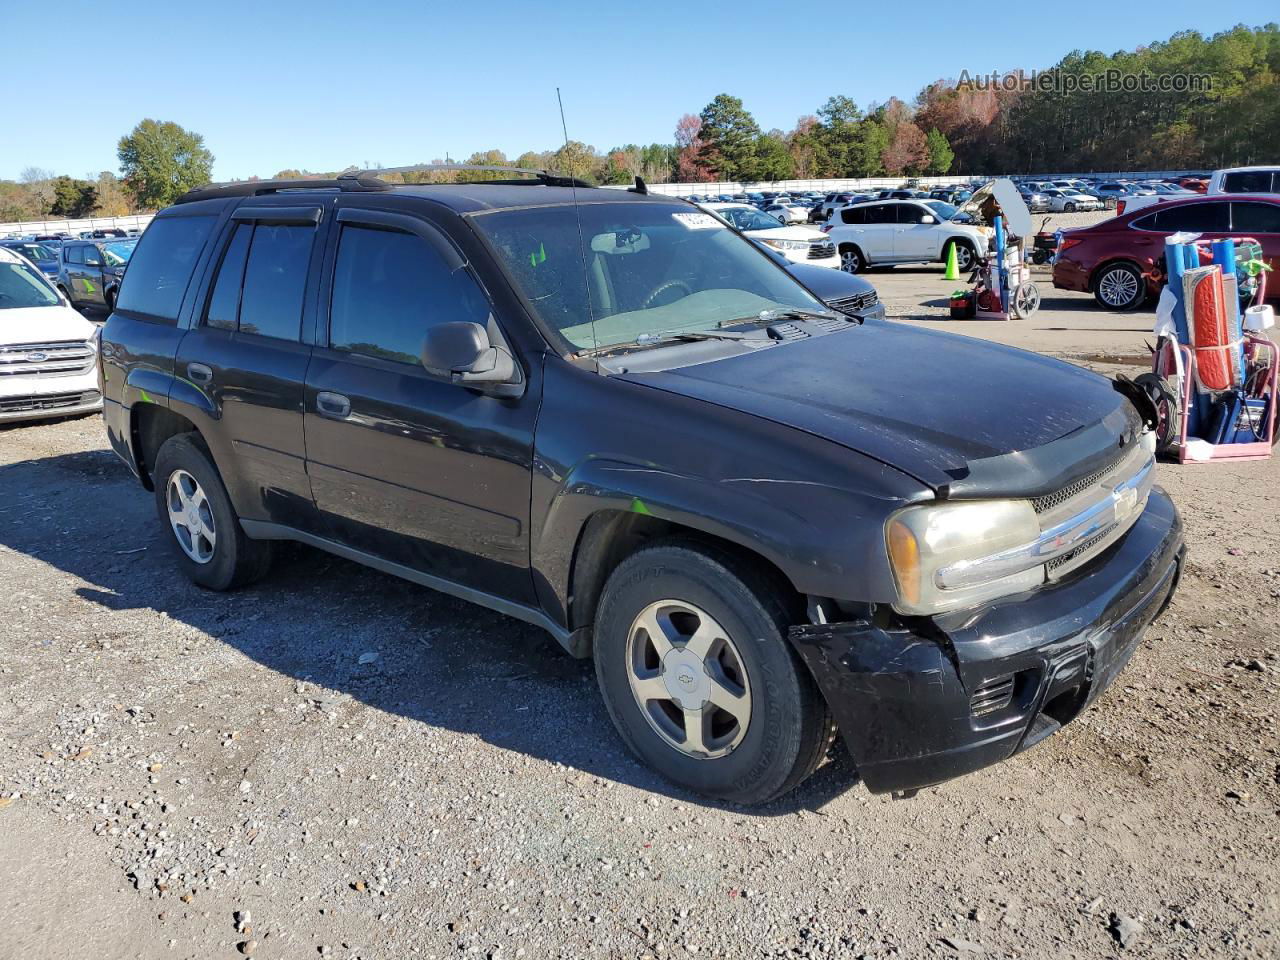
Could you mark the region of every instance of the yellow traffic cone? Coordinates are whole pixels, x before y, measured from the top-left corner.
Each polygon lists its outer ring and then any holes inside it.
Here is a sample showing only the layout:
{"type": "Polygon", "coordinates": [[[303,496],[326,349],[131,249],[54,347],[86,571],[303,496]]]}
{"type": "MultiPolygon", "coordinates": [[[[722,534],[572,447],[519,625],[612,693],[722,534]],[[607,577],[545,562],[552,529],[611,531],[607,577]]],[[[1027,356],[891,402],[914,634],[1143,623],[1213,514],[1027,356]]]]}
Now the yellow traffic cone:
{"type": "Polygon", "coordinates": [[[948,249],[948,254],[944,279],[948,281],[959,281],[956,244],[951,242],[948,249]]]}

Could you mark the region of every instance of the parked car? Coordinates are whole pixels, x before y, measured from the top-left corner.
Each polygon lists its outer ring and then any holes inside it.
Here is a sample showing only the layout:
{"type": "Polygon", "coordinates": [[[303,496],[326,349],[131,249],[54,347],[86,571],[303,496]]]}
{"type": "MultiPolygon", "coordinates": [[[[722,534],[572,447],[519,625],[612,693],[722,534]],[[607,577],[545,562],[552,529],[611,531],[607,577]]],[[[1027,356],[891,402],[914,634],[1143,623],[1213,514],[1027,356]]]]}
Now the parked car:
{"type": "Polygon", "coordinates": [[[714,213],[753,241],[778,252],[791,261],[808,263],[826,268],[839,268],[840,260],[830,239],[821,231],[807,226],[783,225],[771,214],[747,204],[705,204],[704,209],[714,213]]]}
{"type": "Polygon", "coordinates": [[[1195,193],[1203,194],[1207,192],[1208,183],[1208,179],[1204,177],[1184,177],[1177,181],[1179,185],[1188,190],[1195,193]]]}
{"type": "Polygon", "coordinates": [[[0,423],[90,413],[102,408],[96,365],[97,328],[70,308],[51,283],[27,258],[7,247],[0,247],[0,423]]]}
{"type": "Polygon", "coordinates": [[[1247,167],[1229,168],[1215,171],[1210,177],[1206,190],[1207,194],[1260,193],[1280,193],[1280,166],[1253,166],[1247,167]]]}
{"type": "Polygon", "coordinates": [[[0,241],[0,246],[13,250],[21,254],[33,263],[48,278],[56,283],[58,272],[58,256],[56,248],[36,241],[12,240],[0,241]]]}
{"type": "Polygon", "coordinates": [[[940,201],[890,200],[865,203],[841,208],[823,228],[835,244],[844,270],[855,274],[869,266],[905,263],[945,262],[953,245],[956,250],[958,268],[963,273],[976,265],[979,252],[987,248],[989,234],[986,229],[964,221],[968,217],[955,208],[940,201]]]}
{"type": "Polygon", "coordinates": [[[1118,199],[1116,207],[1117,213],[1129,213],[1167,200],[1193,197],[1201,195],[1181,187],[1163,183],[1150,183],[1152,192],[1118,199]]]}
{"type": "Polygon", "coordinates": [[[847,315],[865,321],[883,321],[887,312],[874,286],[862,276],[787,259],[781,252],[766,247],[762,248],[815,295],[829,306],[847,315]]]}
{"type": "Polygon", "coordinates": [[[1002,760],[1065,726],[1112,683],[1174,591],[1183,550],[1178,512],[1154,480],[1154,436],[1113,382],[1061,361],[935,331],[853,319],[830,309],[718,218],[662,196],[576,187],[550,176],[522,184],[390,185],[356,173],[328,181],[249,182],[194,191],[156,216],[142,239],[103,334],[104,419],[110,444],[154,496],[159,524],[178,568],[203,588],[228,589],[265,576],[277,540],[297,540],[544,627],[572,653],[591,657],[610,719],[635,754],[682,788],[734,802],[761,803],[795,788],[820,763],[837,729],[870,791],[914,790],[1002,760]]]}
{"type": "Polygon", "coordinates": [[[63,244],[59,251],[58,273],[56,283],[63,296],[76,308],[109,311],[113,308],[119,286],[138,241],[131,239],[117,240],[72,241],[63,244]]]}
{"type": "Polygon", "coordinates": [[[1090,196],[1065,189],[1053,187],[1041,191],[1041,195],[1046,198],[1049,210],[1053,212],[1070,212],[1099,210],[1104,208],[1102,201],[1090,196]]]}
{"type": "Polygon", "coordinates": [[[1194,232],[1208,239],[1232,235],[1251,235],[1262,244],[1264,257],[1274,269],[1280,267],[1280,195],[1257,194],[1253,195],[1208,196],[1166,200],[1153,207],[1130,210],[1092,226],[1065,230],[1054,262],[1053,281],[1056,288],[1092,293],[1100,306],[1113,310],[1132,310],[1157,293],[1167,278],[1163,259],[1165,238],[1178,231],[1194,232]]]}
{"type": "Polygon", "coordinates": [[[809,212],[808,208],[792,202],[779,203],[775,202],[767,205],[762,208],[765,213],[784,224],[807,223],[809,212]]]}
{"type": "Polygon", "coordinates": [[[1029,212],[1036,213],[1049,211],[1050,207],[1049,198],[1042,193],[1036,192],[1028,188],[1019,186],[1018,190],[1024,201],[1027,205],[1029,212]]]}

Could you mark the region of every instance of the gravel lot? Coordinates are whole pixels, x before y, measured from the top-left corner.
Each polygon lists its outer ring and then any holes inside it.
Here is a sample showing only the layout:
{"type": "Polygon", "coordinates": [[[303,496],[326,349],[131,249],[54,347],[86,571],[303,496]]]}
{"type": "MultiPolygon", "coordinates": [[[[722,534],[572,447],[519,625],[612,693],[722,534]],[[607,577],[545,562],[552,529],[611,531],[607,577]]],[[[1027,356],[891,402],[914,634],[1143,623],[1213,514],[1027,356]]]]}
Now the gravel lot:
{"type": "MultiPolygon", "coordinates": [[[[0,956],[22,958],[546,957],[1275,957],[1280,951],[1276,859],[1280,787],[1276,721],[1280,680],[1274,625],[1280,613],[1280,501],[1277,462],[1158,469],[1184,513],[1191,550],[1181,592],[1111,692],[1062,734],[998,767],[900,801],[868,795],[839,757],[790,798],[757,812],[706,804],[668,787],[625,754],[598,700],[590,664],[572,660],[537,629],[301,547],[286,554],[266,582],[230,596],[194,589],[172,568],[151,501],[107,450],[98,417],[0,429],[0,783],[0,956]]],[[[1086,297],[1049,292],[1043,313],[1021,325],[964,324],[962,332],[1019,343],[1109,370],[1141,356],[1150,315],[1099,315],[1086,297]]],[[[949,292],[938,270],[901,269],[872,276],[896,315],[937,325],[929,302],[949,292]]]]}

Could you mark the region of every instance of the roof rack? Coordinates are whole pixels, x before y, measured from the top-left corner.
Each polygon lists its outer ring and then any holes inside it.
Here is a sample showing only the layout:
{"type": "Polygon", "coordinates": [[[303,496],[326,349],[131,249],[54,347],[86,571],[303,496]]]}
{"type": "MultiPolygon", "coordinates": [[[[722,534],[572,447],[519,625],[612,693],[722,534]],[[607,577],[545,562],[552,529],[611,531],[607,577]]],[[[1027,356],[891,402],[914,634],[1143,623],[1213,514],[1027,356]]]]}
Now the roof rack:
{"type": "Polygon", "coordinates": [[[258,196],[289,190],[324,189],[348,192],[378,192],[392,190],[396,186],[379,178],[378,174],[398,174],[424,172],[478,171],[525,175],[524,178],[480,181],[462,181],[466,183],[482,183],[492,185],[540,185],[589,188],[593,185],[579,179],[547,170],[491,165],[451,164],[420,164],[401,167],[345,171],[331,179],[289,179],[242,181],[206,185],[189,191],[177,199],[175,203],[185,203],[218,198],[258,196]]]}

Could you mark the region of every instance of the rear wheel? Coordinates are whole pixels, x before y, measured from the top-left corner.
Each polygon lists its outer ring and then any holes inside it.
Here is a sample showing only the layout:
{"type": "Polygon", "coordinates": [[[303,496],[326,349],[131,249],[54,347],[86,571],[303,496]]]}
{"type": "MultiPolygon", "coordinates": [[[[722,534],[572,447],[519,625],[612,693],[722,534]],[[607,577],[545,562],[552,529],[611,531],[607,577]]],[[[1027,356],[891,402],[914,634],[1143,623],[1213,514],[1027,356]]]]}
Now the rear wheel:
{"type": "Polygon", "coordinates": [[[596,674],[609,713],[622,738],[639,757],[666,778],[700,794],[746,804],[763,803],[794,788],[817,768],[831,740],[832,726],[828,707],[784,635],[789,619],[779,590],[753,569],[712,548],[694,544],[670,543],[642,549],[618,565],[605,586],[594,633],[596,674]]]}
{"type": "Polygon", "coordinates": [[[1012,316],[1016,319],[1028,319],[1037,311],[1040,304],[1040,296],[1037,285],[1031,281],[1024,281],[1015,288],[1011,297],[1012,316]]]}
{"type": "Polygon", "coordinates": [[[865,269],[866,263],[861,251],[856,245],[848,244],[840,248],[841,269],[845,272],[858,273],[865,269]]]}
{"type": "Polygon", "coordinates": [[[1140,271],[1134,266],[1123,262],[1106,266],[1098,275],[1094,284],[1094,296],[1099,305],[1109,310],[1118,311],[1127,311],[1135,308],[1144,302],[1146,296],[1145,281],[1140,271]]]}
{"type": "Polygon", "coordinates": [[[201,586],[215,590],[227,590],[253,582],[266,574],[271,562],[271,543],[250,540],[244,533],[216,468],[195,433],[172,436],[159,448],[153,473],[157,511],[162,523],[170,533],[169,539],[179,565],[191,580],[201,586]]]}

